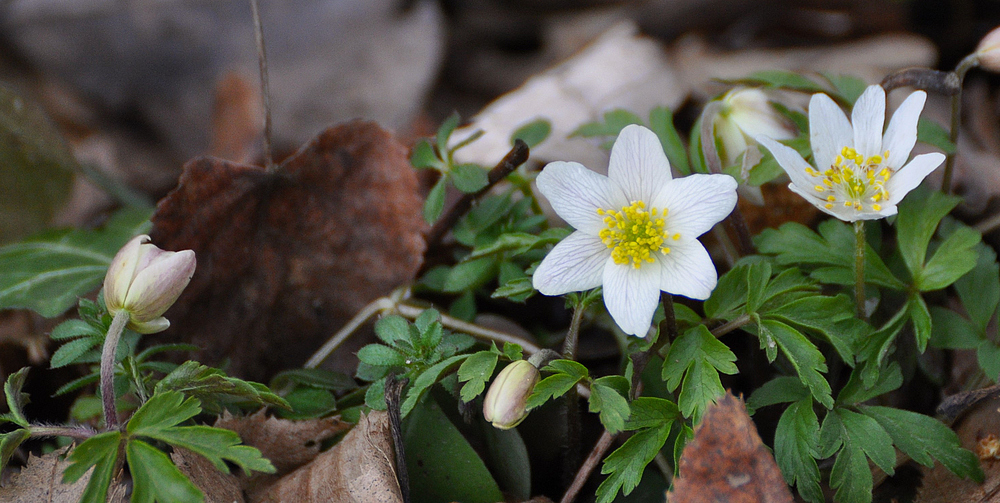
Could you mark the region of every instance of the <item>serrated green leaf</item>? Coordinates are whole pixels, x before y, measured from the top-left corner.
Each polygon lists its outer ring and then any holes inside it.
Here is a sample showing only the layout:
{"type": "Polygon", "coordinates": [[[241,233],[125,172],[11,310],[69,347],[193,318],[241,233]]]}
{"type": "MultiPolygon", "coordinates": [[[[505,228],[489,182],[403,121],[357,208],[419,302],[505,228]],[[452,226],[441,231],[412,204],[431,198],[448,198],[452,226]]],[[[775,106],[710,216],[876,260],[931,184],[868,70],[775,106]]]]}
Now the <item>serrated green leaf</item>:
{"type": "Polygon", "coordinates": [[[930,119],[921,117],[918,121],[917,128],[917,137],[918,141],[931,145],[943,151],[947,154],[954,154],[956,150],[956,146],[951,140],[949,131],[936,122],[930,119]]]}
{"type": "Polygon", "coordinates": [[[387,410],[387,405],[385,402],[384,392],[385,388],[385,378],[380,378],[370,384],[365,394],[365,405],[375,410],[387,410]]]}
{"type": "Polygon", "coordinates": [[[518,255],[536,247],[546,244],[558,242],[558,239],[544,239],[538,236],[532,234],[520,232],[506,233],[501,235],[487,246],[475,248],[465,259],[473,259],[506,252],[511,252],[512,257],[518,255]]]}
{"type": "Polygon", "coordinates": [[[221,370],[206,366],[194,361],[188,361],[175,368],[155,385],[156,393],[161,394],[168,391],[176,391],[198,399],[202,408],[208,412],[219,413],[228,405],[243,402],[265,406],[290,407],[286,401],[268,390],[265,386],[225,375],[221,370]]]}
{"type": "Polygon", "coordinates": [[[950,349],[975,349],[984,338],[985,326],[982,331],[971,322],[957,313],[941,306],[932,306],[930,310],[932,321],[932,331],[930,343],[934,347],[950,349]]]}
{"type": "Polygon", "coordinates": [[[984,476],[979,464],[979,459],[975,454],[961,447],[961,442],[954,431],[936,419],[915,412],[880,406],[861,406],[861,412],[879,423],[891,437],[895,446],[919,463],[928,467],[933,467],[935,459],[939,461],[954,474],[962,478],[971,478],[980,483],[984,476]]]}
{"type": "Polygon", "coordinates": [[[105,332],[83,320],[77,319],[70,319],[61,323],[54,328],[50,334],[50,338],[54,340],[62,340],[71,338],[84,336],[97,337],[103,340],[105,332]]]}
{"type": "Polygon", "coordinates": [[[410,386],[405,399],[400,408],[400,413],[402,417],[406,417],[431,386],[440,379],[442,374],[459,367],[460,363],[468,357],[468,355],[457,355],[443,360],[433,365],[422,372],[415,378],[410,386]]]}
{"type": "Polygon", "coordinates": [[[410,336],[409,328],[409,324],[406,319],[396,315],[390,315],[380,318],[375,325],[375,333],[382,341],[389,345],[394,346],[396,340],[409,340],[410,336]]]}
{"type": "Polygon", "coordinates": [[[1000,303],[1000,265],[998,265],[996,252],[989,246],[981,242],[974,247],[977,255],[977,261],[974,268],[955,282],[954,287],[964,307],[970,318],[981,333],[985,333],[986,328],[995,314],[1000,303]]]}
{"type": "Polygon", "coordinates": [[[744,312],[743,308],[746,303],[748,292],[747,288],[751,266],[747,264],[740,264],[724,274],[718,281],[716,287],[704,304],[704,309],[707,317],[711,318],[728,320],[744,312]]]}
{"type": "Polygon", "coordinates": [[[498,354],[492,351],[481,351],[468,356],[468,357],[458,369],[458,380],[465,383],[461,390],[461,398],[463,402],[470,402],[484,391],[486,382],[491,378],[498,360],[498,354]]]}
{"type": "Polygon", "coordinates": [[[30,367],[25,367],[9,375],[4,385],[4,392],[8,409],[8,412],[0,416],[0,419],[14,423],[25,428],[29,427],[29,423],[24,415],[23,410],[24,406],[29,402],[30,395],[22,392],[30,367]]]}
{"type": "Polygon", "coordinates": [[[804,500],[814,503],[821,503],[825,501],[820,484],[820,474],[817,463],[820,427],[812,403],[812,399],[807,395],[803,400],[795,401],[781,415],[775,433],[774,455],[779,468],[788,484],[795,485],[804,500]]]}
{"type": "Polygon", "coordinates": [[[219,470],[225,473],[230,473],[226,461],[236,464],[243,469],[244,474],[249,476],[251,471],[274,473],[275,469],[268,459],[263,458],[258,450],[252,447],[240,444],[241,440],[237,433],[230,430],[201,425],[194,426],[175,426],[163,428],[137,428],[132,435],[149,437],[172,445],[190,450],[206,458],[219,470]]]}
{"type": "Polygon", "coordinates": [[[822,337],[832,345],[843,360],[849,365],[853,365],[856,351],[860,341],[871,331],[871,327],[855,318],[852,300],[845,295],[832,296],[810,295],[782,303],[767,313],[767,317],[779,319],[790,325],[822,337]]]}
{"type": "Polygon", "coordinates": [[[932,291],[947,287],[973,269],[977,262],[977,254],[974,248],[981,240],[981,233],[967,227],[960,227],[945,239],[937,249],[929,261],[924,265],[922,270],[915,280],[920,291],[932,291]]]}
{"type": "Polygon", "coordinates": [[[543,379],[537,384],[526,402],[526,409],[530,410],[543,404],[552,398],[561,396],[567,392],[581,380],[586,379],[589,375],[586,367],[572,360],[554,360],[541,370],[556,373],[543,379]]]}
{"type": "Polygon", "coordinates": [[[884,429],[874,419],[852,411],[837,408],[826,415],[820,434],[821,439],[820,456],[825,457],[839,449],[830,477],[831,487],[837,490],[836,500],[850,502],[870,502],[872,498],[873,479],[867,460],[869,458],[889,475],[894,474],[895,451],[892,447],[892,439],[884,429]]]}
{"type": "Polygon", "coordinates": [[[0,309],[21,308],[31,309],[46,317],[58,316],[77,303],[77,298],[88,293],[99,285],[105,274],[115,253],[133,236],[148,228],[151,209],[124,209],[115,214],[101,230],[83,230],[53,231],[40,234],[21,242],[0,248],[0,270],[5,271],[0,277],[0,309]]]}
{"type": "Polygon", "coordinates": [[[142,441],[132,440],[126,445],[126,455],[133,481],[131,503],[154,503],[155,501],[185,503],[200,503],[204,501],[204,495],[201,490],[190,481],[173,463],[168,456],[154,447],[142,441]]]}
{"type": "Polygon", "coordinates": [[[155,394],[134,413],[127,424],[126,431],[131,435],[149,435],[149,432],[156,432],[174,426],[195,416],[201,412],[200,401],[194,398],[186,397],[181,393],[176,391],[169,391],[155,394]]]}
{"type": "Polygon", "coordinates": [[[872,386],[866,387],[861,377],[862,372],[861,368],[856,368],[851,374],[846,385],[838,392],[837,403],[843,405],[852,405],[863,402],[897,389],[902,385],[903,379],[900,367],[897,362],[892,362],[878,375],[878,379],[872,386]]]}
{"type": "Polygon", "coordinates": [[[323,417],[333,412],[338,408],[335,396],[329,391],[325,389],[302,386],[294,389],[285,395],[284,398],[291,410],[279,410],[278,415],[284,419],[297,420],[323,417]]]}
{"type": "Polygon", "coordinates": [[[914,278],[918,278],[924,266],[928,245],[940,221],[960,202],[960,198],[943,194],[935,191],[929,193],[925,190],[917,193],[918,197],[908,197],[899,204],[899,212],[895,222],[900,253],[909,271],[914,278]]]}
{"type": "Polygon", "coordinates": [[[861,377],[865,387],[871,387],[878,380],[880,369],[886,357],[890,354],[894,347],[894,341],[908,320],[907,314],[908,310],[905,305],[896,312],[891,319],[880,328],[872,333],[864,343],[858,356],[858,361],[863,363],[861,377]]]}
{"type": "Polygon", "coordinates": [[[925,351],[927,343],[931,336],[932,326],[932,320],[927,305],[920,294],[913,294],[908,301],[908,312],[913,324],[914,330],[914,335],[920,354],[925,351]]]}
{"type": "Polygon", "coordinates": [[[762,320],[759,326],[762,335],[766,334],[773,339],[795,369],[803,383],[809,388],[814,398],[827,408],[832,408],[833,404],[832,392],[829,384],[820,372],[825,372],[827,368],[824,357],[815,345],[799,331],[783,323],[773,320],[762,320]]]}
{"type": "Polygon", "coordinates": [[[50,368],[60,368],[74,363],[76,359],[93,348],[103,343],[103,339],[92,337],[82,337],[70,341],[60,346],[53,354],[50,360],[50,368]]]}
{"type": "Polygon", "coordinates": [[[359,360],[369,365],[386,367],[401,366],[405,365],[406,361],[406,357],[400,352],[393,348],[379,344],[370,344],[363,347],[358,351],[357,356],[359,360]]]}
{"type": "Polygon", "coordinates": [[[589,411],[599,413],[601,422],[609,433],[615,434],[623,429],[630,412],[629,404],[625,396],[628,392],[628,381],[621,375],[611,375],[594,380],[591,386],[591,394],[589,402],[589,411]]]}
{"type": "Polygon", "coordinates": [[[443,174],[429,192],[423,206],[423,216],[425,221],[429,224],[434,224],[440,217],[443,211],[448,177],[443,174]]]}
{"type": "Polygon", "coordinates": [[[476,164],[460,164],[452,167],[450,173],[452,181],[457,189],[464,193],[470,194],[475,193],[487,186],[489,182],[486,170],[482,167],[476,164]]]}
{"type": "Polygon", "coordinates": [[[92,466],[94,468],[80,501],[90,503],[105,503],[107,499],[107,493],[118,458],[119,448],[122,436],[120,432],[114,431],[96,435],[79,444],[70,454],[67,459],[72,463],[63,471],[62,483],[67,484],[77,482],[92,466]]]}
{"type": "Polygon", "coordinates": [[[608,503],[614,500],[620,488],[625,496],[630,494],[638,484],[645,468],[662,448],[669,436],[673,423],[668,423],[660,426],[644,429],[635,433],[620,447],[606,457],[600,473],[609,475],[598,488],[596,493],[598,503],[608,503]]]}
{"type": "Polygon", "coordinates": [[[736,357],[725,344],[714,337],[704,325],[700,325],[684,332],[671,346],[664,360],[661,376],[666,383],[668,389],[672,391],[681,386],[678,404],[684,417],[692,417],[697,421],[707,405],[724,392],[718,372],[733,374],[738,372],[735,362],[736,357]]]}
{"type": "Polygon", "coordinates": [[[510,280],[499,287],[491,294],[491,298],[505,298],[513,302],[523,302],[535,293],[531,277],[522,277],[510,280]]]}
{"type": "Polygon", "coordinates": [[[438,157],[432,145],[426,140],[422,139],[416,143],[411,152],[410,158],[410,162],[413,167],[418,169],[433,168],[439,170],[443,170],[444,166],[442,161],[438,157]]]}
{"type": "Polygon", "coordinates": [[[13,454],[21,444],[30,437],[30,430],[23,428],[19,428],[7,433],[0,433],[0,471],[4,470],[13,454]]]}
{"type": "Polygon", "coordinates": [[[796,402],[804,399],[810,396],[808,388],[803,384],[799,378],[788,376],[780,376],[767,382],[755,390],[753,392],[746,403],[748,413],[752,415],[759,408],[781,403],[796,402]]]}
{"type": "Polygon", "coordinates": [[[757,312],[765,300],[764,295],[766,290],[766,286],[770,279],[771,275],[771,264],[762,261],[749,265],[747,273],[747,293],[746,302],[747,312],[757,312]]]}
{"type": "Polygon", "coordinates": [[[647,428],[662,426],[668,426],[674,421],[681,418],[680,412],[677,405],[670,401],[665,399],[654,397],[645,397],[641,396],[629,403],[631,412],[625,423],[625,430],[637,430],[647,428]]]}
{"type": "Polygon", "coordinates": [[[673,123],[673,115],[669,108],[663,107],[655,107],[650,112],[650,130],[656,134],[667,157],[671,166],[683,176],[689,175],[691,171],[686,151],[682,141],[673,123]]]}
{"type": "Polygon", "coordinates": [[[451,268],[445,280],[442,290],[447,293],[456,293],[476,288],[481,286],[495,277],[498,265],[497,257],[493,256],[488,256],[467,261],[463,261],[451,268]]]}
{"type": "Polygon", "coordinates": [[[512,146],[516,139],[520,139],[526,143],[529,148],[533,148],[545,140],[551,134],[551,123],[545,119],[537,119],[521,126],[512,133],[510,140],[512,146]]]}

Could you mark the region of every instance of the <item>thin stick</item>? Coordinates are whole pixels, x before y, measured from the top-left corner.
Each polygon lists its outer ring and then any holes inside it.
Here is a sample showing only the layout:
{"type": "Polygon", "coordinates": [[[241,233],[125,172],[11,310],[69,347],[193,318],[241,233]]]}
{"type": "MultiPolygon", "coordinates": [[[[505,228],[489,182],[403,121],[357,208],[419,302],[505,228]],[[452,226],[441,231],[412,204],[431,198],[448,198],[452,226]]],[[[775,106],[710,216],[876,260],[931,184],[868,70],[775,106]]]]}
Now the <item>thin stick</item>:
{"type": "Polygon", "coordinates": [[[266,51],[262,26],[262,22],[259,13],[258,0],[250,0],[253,18],[255,38],[256,42],[263,103],[265,115],[264,144],[264,150],[265,168],[267,172],[272,173],[277,170],[277,166],[274,164],[272,150],[272,117],[269,94],[269,84],[266,51]]]}
{"type": "MultiPolygon", "coordinates": [[[[722,174],[722,163],[717,151],[714,138],[714,118],[721,111],[722,105],[719,101],[713,101],[706,105],[701,116],[701,126],[700,130],[702,151],[706,165],[711,174],[722,174]]],[[[737,204],[732,213],[725,220],[726,225],[737,236],[740,255],[744,256],[753,254],[755,249],[751,239],[748,227],[737,204]]]]}
{"type": "Polygon", "coordinates": [[[570,486],[566,491],[559,503],[570,503],[574,501],[579,492],[610,446],[615,436],[605,430],[577,473],[575,478],[570,486]]]}

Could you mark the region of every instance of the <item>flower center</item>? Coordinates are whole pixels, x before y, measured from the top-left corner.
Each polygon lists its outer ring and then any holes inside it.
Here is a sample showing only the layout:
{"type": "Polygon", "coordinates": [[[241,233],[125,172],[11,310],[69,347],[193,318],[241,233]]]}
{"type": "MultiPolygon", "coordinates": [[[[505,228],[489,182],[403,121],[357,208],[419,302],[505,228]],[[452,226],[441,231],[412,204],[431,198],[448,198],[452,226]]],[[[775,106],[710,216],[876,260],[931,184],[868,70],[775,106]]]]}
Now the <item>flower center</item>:
{"type": "Polygon", "coordinates": [[[880,202],[888,199],[889,195],[885,187],[893,172],[890,168],[881,166],[889,156],[889,151],[885,151],[882,155],[874,155],[866,159],[853,148],[844,147],[831,166],[821,173],[811,167],[806,169],[807,174],[814,177],[822,177],[821,183],[813,187],[817,193],[826,194],[826,208],[831,209],[835,203],[842,202],[845,207],[852,207],[857,211],[863,211],[867,206],[876,212],[882,211],[880,202]]]}
{"type": "MultiPolygon", "coordinates": [[[[605,216],[604,221],[608,228],[599,231],[599,236],[604,244],[612,250],[612,257],[615,263],[621,265],[629,264],[638,269],[642,263],[654,263],[653,254],[657,252],[668,254],[671,248],[663,246],[668,236],[664,225],[668,210],[664,207],[661,214],[657,208],[646,210],[645,202],[638,200],[618,210],[597,208],[597,214],[605,216]]],[[[680,234],[676,233],[669,237],[674,240],[680,239],[680,234]]]]}

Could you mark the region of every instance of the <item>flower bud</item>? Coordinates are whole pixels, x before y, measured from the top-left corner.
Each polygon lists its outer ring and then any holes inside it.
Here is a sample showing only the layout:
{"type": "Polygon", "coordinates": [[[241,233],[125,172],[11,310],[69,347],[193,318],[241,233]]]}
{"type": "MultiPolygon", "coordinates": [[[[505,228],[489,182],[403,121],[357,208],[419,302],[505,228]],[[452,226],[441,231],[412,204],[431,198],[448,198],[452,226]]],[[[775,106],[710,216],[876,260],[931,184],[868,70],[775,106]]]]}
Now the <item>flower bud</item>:
{"type": "Polygon", "coordinates": [[[539,371],[533,364],[525,360],[516,360],[503,369],[494,380],[487,393],[484,402],[483,413],[486,420],[491,422],[495,428],[507,430],[516,426],[528,415],[525,406],[528,397],[532,392],[539,379],[539,371]]]}
{"type": "Polygon", "coordinates": [[[974,54],[976,55],[979,63],[984,69],[995,72],[1000,72],[1000,27],[997,27],[988,33],[980,42],[974,54]]]}
{"type": "Polygon", "coordinates": [[[759,89],[745,88],[734,88],[722,97],[723,107],[715,121],[715,132],[722,144],[720,155],[725,166],[731,166],[753,141],[752,138],[758,135],[764,135],[777,140],[791,139],[795,135],[783,118],[771,106],[765,93],[759,89]]]}
{"type": "Polygon", "coordinates": [[[113,316],[124,310],[129,316],[128,327],[140,333],[147,334],[160,332],[169,327],[169,321],[161,315],[173,304],[190,281],[196,266],[195,253],[191,250],[176,252],[165,251],[148,242],[149,235],[140,235],[135,237],[119,250],[112,262],[104,281],[104,299],[109,313],[113,316]]]}

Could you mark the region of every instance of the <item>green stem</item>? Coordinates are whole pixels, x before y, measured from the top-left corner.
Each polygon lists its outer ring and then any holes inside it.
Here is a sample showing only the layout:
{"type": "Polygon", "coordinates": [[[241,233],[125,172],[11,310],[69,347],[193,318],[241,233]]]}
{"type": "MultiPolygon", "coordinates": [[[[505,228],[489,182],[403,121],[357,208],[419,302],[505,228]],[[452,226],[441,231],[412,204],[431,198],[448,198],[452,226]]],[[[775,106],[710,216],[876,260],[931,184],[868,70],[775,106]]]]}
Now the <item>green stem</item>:
{"type": "Polygon", "coordinates": [[[118,427],[114,387],[114,363],[117,347],[129,318],[129,313],[122,309],[115,315],[107,334],[102,352],[100,368],[100,386],[106,427],[110,430],[118,427]]]}
{"type": "Polygon", "coordinates": [[[749,314],[741,314],[741,315],[711,330],[712,335],[718,338],[743,326],[754,320],[749,314]]]}
{"type": "MultiPolygon", "coordinates": [[[[970,69],[979,65],[979,58],[977,54],[971,54],[961,60],[954,71],[959,83],[957,90],[952,96],[951,106],[950,140],[957,151],[957,142],[960,128],[962,101],[962,91],[965,75],[970,69]]],[[[958,152],[953,152],[947,155],[943,177],[941,191],[946,194],[950,194],[956,154],[958,152]]]]}
{"type": "MultiPolygon", "coordinates": [[[[576,472],[576,468],[580,455],[580,448],[581,422],[579,402],[579,396],[574,386],[565,395],[566,435],[565,461],[563,474],[566,481],[571,481],[576,472]]],[[[563,346],[563,358],[574,361],[578,343],[580,326],[587,304],[581,301],[575,305],[572,319],[563,346]]]]}
{"type": "Polygon", "coordinates": [[[855,261],[855,292],[856,308],[860,319],[867,321],[867,316],[865,306],[865,252],[866,244],[864,226],[864,221],[860,220],[854,222],[854,229],[856,238],[855,261]]]}

